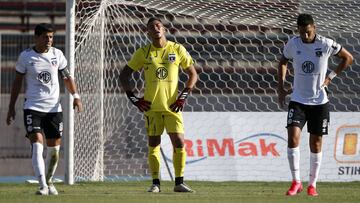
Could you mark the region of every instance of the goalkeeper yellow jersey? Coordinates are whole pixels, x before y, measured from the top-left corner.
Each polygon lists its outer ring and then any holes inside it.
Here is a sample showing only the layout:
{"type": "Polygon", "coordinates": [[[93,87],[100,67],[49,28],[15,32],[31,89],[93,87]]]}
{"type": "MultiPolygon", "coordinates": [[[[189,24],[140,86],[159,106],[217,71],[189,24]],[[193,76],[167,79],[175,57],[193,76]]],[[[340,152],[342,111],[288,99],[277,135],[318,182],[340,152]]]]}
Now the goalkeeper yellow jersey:
{"type": "Polygon", "coordinates": [[[144,99],[151,102],[151,111],[171,111],[169,106],[176,101],[178,93],[179,69],[180,67],[186,69],[195,63],[192,58],[186,50],[184,46],[175,42],[167,41],[167,44],[162,48],[155,47],[151,44],[149,44],[136,50],[131,59],[127,65],[135,71],[139,71],[144,68],[145,84],[145,88],[144,99]]]}

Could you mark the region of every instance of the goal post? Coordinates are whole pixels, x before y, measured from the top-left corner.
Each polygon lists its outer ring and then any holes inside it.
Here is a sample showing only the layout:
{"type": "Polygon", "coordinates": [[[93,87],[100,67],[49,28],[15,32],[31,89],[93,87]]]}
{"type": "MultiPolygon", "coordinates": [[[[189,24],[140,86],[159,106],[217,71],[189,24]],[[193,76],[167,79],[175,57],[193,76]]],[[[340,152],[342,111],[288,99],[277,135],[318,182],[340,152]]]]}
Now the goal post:
{"type": "MultiPolygon", "coordinates": [[[[77,181],[122,180],[137,180],[148,179],[150,175],[147,163],[147,139],[143,115],[129,102],[121,88],[118,75],[136,49],[150,42],[147,36],[145,24],[149,17],[156,16],[162,19],[165,27],[167,39],[183,44],[196,62],[195,67],[199,74],[199,80],[184,109],[185,113],[218,112],[238,112],[256,112],[279,113],[287,111],[278,106],[276,93],[277,75],[277,66],[281,56],[282,48],[289,39],[296,34],[296,16],[302,12],[313,14],[317,27],[317,33],[336,40],[354,55],[355,59],[359,58],[360,52],[359,40],[360,36],[360,3],[344,0],[311,0],[307,1],[295,0],[238,0],[211,0],[207,1],[189,0],[68,0],[67,7],[70,1],[75,3],[74,15],[67,14],[67,18],[72,18],[67,26],[74,27],[76,32],[67,33],[74,41],[74,50],[69,49],[74,55],[74,64],[76,82],[83,101],[85,111],[74,115],[73,139],[66,142],[65,147],[71,148],[73,142],[73,152],[68,152],[69,168],[67,178],[77,181]]],[[[333,80],[330,86],[330,111],[341,112],[355,112],[360,110],[360,77],[358,60],[353,65],[333,80]]],[[[137,95],[142,95],[144,84],[141,73],[134,73],[132,85],[137,95]]],[[[183,88],[187,78],[186,74],[180,73],[179,89],[183,88]]],[[[338,62],[335,56],[329,60],[329,67],[333,70],[338,62]]],[[[291,67],[287,81],[292,81],[291,67]]],[[[202,125],[216,126],[205,121],[202,125]]],[[[165,156],[169,157],[169,150],[164,150],[165,156]]],[[[285,85],[290,88],[289,82],[285,85]]]]}
{"type": "MultiPolygon", "coordinates": [[[[66,90],[64,113],[65,120],[64,125],[64,129],[67,129],[64,131],[65,145],[64,143],[65,153],[65,183],[70,184],[70,185],[74,184],[74,152],[73,153],[74,147],[74,110],[70,107],[72,107],[72,99],[66,90]]],[[[71,75],[74,75],[74,69],[75,63],[74,65],[75,55],[75,0],[67,0],[66,5],[66,37],[65,54],[68,61],[68,67],[71,75]]]]}

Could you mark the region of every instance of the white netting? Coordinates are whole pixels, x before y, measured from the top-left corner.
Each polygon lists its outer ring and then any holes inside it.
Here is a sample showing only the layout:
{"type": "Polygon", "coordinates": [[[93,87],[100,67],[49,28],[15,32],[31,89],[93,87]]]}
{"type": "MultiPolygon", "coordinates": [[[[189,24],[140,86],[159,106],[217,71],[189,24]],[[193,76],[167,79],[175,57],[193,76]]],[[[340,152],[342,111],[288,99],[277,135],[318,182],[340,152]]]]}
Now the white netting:
{"type": "MultiPolygon", "coordinates": [[[[97,180],[106,177],[124,178],[144,177],[149,175],[147,164],[147,142],[142,115],[126,98],[121,89],[118,77],[120,72],[135,50],[148,42],[144,24],[148,18],[155,15],[161,17],[167,30],[168,40],[176,41],[184,45],[196,61],[196,68],[199,74],[199,80],[195,88],[184,111],[285,111],[277,105],[276,86],[277,65],[281,55],[281,50],[287,40],[296,34],[296,17],[301,12],[312,13],[315,19],[318,33],[336,40],[352,53],[355,59],[354,64],[341,75],[335,78],[330,87],[331,111],[359,111],[360,76],[358,71],[359,65],[356,59],[360,58],[360,22],[360,3],[356,1],[320,0],[315,1],[285,0],[254,0],[250,1],[190,0],[185,1],[175,0],[125,0],[85,0],[76,2],[76,49],[75,58],[77,83],[86,109],[84,113],[75,116],[75,180],[97,180]]],[[[143,83],[140,74],[134,74],[134,80],[138,81],[134,86],[138,94],[142,94],[143,83]]],[[[338,62],[335,56],[329,62],[332,70],[338,62]]],[[[181,73],[181,81],[186,81],[186,75],[181,73]]],[[[180,82],[180,90],[185,83],[180,82]]],[[[289,75],[288,82],[293,79],[289,75]]]]}

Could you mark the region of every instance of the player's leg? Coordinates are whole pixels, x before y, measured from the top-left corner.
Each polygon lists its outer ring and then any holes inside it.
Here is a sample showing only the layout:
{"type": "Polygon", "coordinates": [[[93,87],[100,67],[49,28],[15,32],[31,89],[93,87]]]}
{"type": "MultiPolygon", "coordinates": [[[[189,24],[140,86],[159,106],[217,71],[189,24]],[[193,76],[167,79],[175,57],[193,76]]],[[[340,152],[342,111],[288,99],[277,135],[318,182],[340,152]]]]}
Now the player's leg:
{"type": "Polygon", "coordinates": [[[149,167],[151,172],[152,180],[152,184],[148,190],[148,192],[151,192],[156,193],[161,192],[160,187],[160,181],[159,177],[160,171],[160,155],[161,155],[160,151],[161,135],[163,131],[164,127],[162,119],[160,114],[159,113],[151,112],[146,112],[145,115],[146,121],[146,126],[148,137],[148,143],[149,147],[148,158],[149,167]]]}
{"type": "Polygon", "coordinates": [[[309,176],[308,195],[313,196],[318,196],[318,194],[316,190],[316,184],[318,177],[320,169],[322,158],[322,150],[321,152],[322,144],[322,135],[320,134],[310,134],[309,145],[310,143],[310,172],[309,176]]]}
{"type": "Polygon", "coordinates": [[[46,116],[44,123],[44,132],[46,139],[47,146],[46,167],[46,181],[49,187],[49,194],[52,195],[58,195],[58,193],[54,185],[52,180],[56,170],[59,161],[60,153],[59,155],[60,150],[61,140],[63,129],[63,121],[62,114],[63,113],[60,112],[56,113],[47,113],[46,116]]]}
{"type": "Polygon", "coordinates": [[[171,140],[173,148],[173,163],[175,174],[175,184],[174,191],[177,192],[193,192],[193,190],[188,186],[184,183],[184,173],[186,162],[186,152],[184,146],[184,136],[183,121],[181,112],[177,113],[169,113],[165,115],[165,126],[171,140]]]}
{"type": "Polygon", "coordinates": [[[288,144],[287,153],[289,165],[292,176],[292,180],[295,181],[300,182],[300,148],[299,150],[300,138],[301,130],[300,128],[296,126],[291,126],[293,127],[288,127],[288,144]]]}
{"type": "Polygon", "coordinates": [[[46,182],[45,175],[45,166],[43,156],[43,144],[44,142],[42,132],[41,117],[43,116],[42,113],[30,110],[24,110],[24,122],[27,133],[27,137],[29,138],[31,144],[32,150],[32,164],[35,175],[38,179],[40,188],[39,189],[36,193],[36,194],[41,195],[48,195],[48,186],[46,182]]]}
{"type": "Polygon", "coordinates": [[[328,103],[316,106],[312,106],[308,113],[309,120],[308,121],[308,131],[310,134],[309,142],[310,148],[310,171],[309,178],[308,195],[313,196],[317,196],[318,194],[316,190],[316,183],[319,175],[322,158],[322,139],[323,135],[328,134],[328,126],[330,119],[328,103]]]}
{"type": "Polygon", "coordinates": [[[61,139],[59,138],[57,139],[48,139],[46,140],[47,144],[47,148],[46,165],[46,181],[49,187],[49,194],[52,195],[58,195],[58,193],[53,183],[53,178],[58,165],[60,154],[60,149],[61,139]]]}
{"type": "Polygon", "coordinates": [[[300,178],[300,150],[299,148],[301,131],[306,121],[305,116],[304,109],[304,105],[294,102],[290,102],[289,107],[287,119],[288,143],[287,153],[289,165],[292,176],[292,183],[286,194],[292,196],[302,191],[302,186],[300,178]]]}

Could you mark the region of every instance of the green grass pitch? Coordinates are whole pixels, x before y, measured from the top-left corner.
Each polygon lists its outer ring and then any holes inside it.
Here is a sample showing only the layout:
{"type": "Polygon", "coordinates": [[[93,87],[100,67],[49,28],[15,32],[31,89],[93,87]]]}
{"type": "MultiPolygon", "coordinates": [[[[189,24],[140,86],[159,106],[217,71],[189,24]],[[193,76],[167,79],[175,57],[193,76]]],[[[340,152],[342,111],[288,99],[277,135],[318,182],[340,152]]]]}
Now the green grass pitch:
{"type": "Polygon", "coordinates": [[[140,182],[89,182],[77,183],[73,185],[58,184],[56,185],[59,192],[59,196],[36,196],[34,193],[38,185],[21,183],[0,183],[0,202],[9,203],[14,202],[23,203],[27,202],[38,203],[44,202],[49,203],[55,202],[68,203],[90,203],[115,202],[119,203],[130,202],[134,202],[139,203],[144,202],[148,203],[153,202],[176,203],[195,202],[219,202],[223,203],[234,202],[245,202],[254,203],[259,202],[263,203],[280,202],[299,202],[297,203],[310,202],[323,203],[337,202],[341,203],[360,202],[360,182],[336,183],[318,183],[318,187],[319,197],[308,197],[306,194],[306,183],[304,184],[305,190],[297,196],[291,197],[285,196],[285,193],[290,184],[289,182],[212,182],[186,181],[197,192],[189,194],[172,192],[174,182],[163,181],[161,188],[162,192],[158,194],[152,194],[145,191],[150,186],[150,181],[142,181],[140,182]]]}

